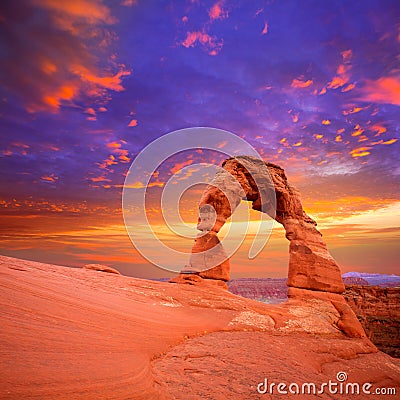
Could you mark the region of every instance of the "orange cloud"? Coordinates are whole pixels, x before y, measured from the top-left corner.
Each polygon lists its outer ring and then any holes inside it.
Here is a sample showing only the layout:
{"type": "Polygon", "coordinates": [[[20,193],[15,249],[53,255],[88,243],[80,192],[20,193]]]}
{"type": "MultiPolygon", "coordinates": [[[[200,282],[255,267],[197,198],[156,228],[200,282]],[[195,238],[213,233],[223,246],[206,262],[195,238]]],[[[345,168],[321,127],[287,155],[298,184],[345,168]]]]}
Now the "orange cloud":
{"type": "Polygon", "coordinates": [[[398,141],[398,139],[391,139],[387,141],[385,141],[381,144],[389,145],[394,143],[398,141]]]}
{"type": "Polygon", "coordinates": [[[379,136],[387,131],[387,130],[384,126],[377,124],[373,125],[372,124],[371,129],[372,131],[376,132],[375,136],[379,136]]]}
{"type": "Polygon", "coordinates": [[[361,95],[360,100],[376,103],[400,105],[400,77],[382,77],[375,81],[371,80],[367,80],[364,85],[360,90],[361,95]]]}
{"type": "MultiPolygon", "coordinates": [[[[327,87],[330,89],[337,89],[347,84],[350,78],[349,72],[351,68],[350,61],[352,57],[352,50],[347,50],[342,52],[341,53],[343,64],[339,65],[337,69],[336,74],[330,82],[329,82],[327,87]]],[[[343,92],[349,91],[355,87],[349,84],[346,88],[342,89],[343,92]]]]}
{"type": "Polygon", "coordinates": [[[391,140],[383,141],[385,140],[380,140],[376,142],[372,142],[371,145],[378,145],[382,144],[386,145],[390,145],[397,142],[399,140],[397,139],[389,139],[391,140]]]}
{"type": "Polygon", "coordinates": [[[107,147],[113,149],[117,149],[121,147],[121,144],[117,142],[111,142],[107,144],[107,147]]]}
{"type": "Polygon", "coordinates": [[[44,107],[40,104],[32,105],[28,106],[27,111],[32,113],[38,111],[42,111],[46,109],[53,111],[57,111],[60,107],[61,103],[65,101],[69,101],[80,92],[76,84],[71,84],[66,86],[62,86],[54,91],[52,94],[47,94],[43,96],[42,100],[45,105],[44,107]]]}
{"type": "Polygon", "coordinates": [[[57,181],[58,179],[58,177],[53,174],[47,176],[43,176],[40,178],[44,181],[53,183],[57,181]]]}
{"type": "Polygon", "coordinates": [[[342,76],[335,76],[329,83],[327,87],[330,89],[336,89],[343,86],[348,82],[349,78],[347,75],[342,74],[342,76]]]}
{"type": "Polygon", "coordinates": [[[361,107],[353,107],[352,109],[348,110],[343,110],[343,115],[347,115],[357,113],[363,110],[363,108],[361,107]]]}
{"type": "Polygon", "coordinates": [[[111,180],[104,177],[104,176],[100,176],[98,177],[94,177],[89,179],[93,182],[104,182],[102,181],[110,182],[111,180]]]}
{"type": "Polygon", "coordinates": [[[76,65],[71,67],[71,72],[80,77],[83,82],[88,82],[100,87],[103,88],[119,92],[124,90],[122,83],[122,77],[131,75],[130,71],[125,70],[121,70],[113,76],[98,76],[91,71],[83,65],[76,65]]]}
{"type": "Polygon", "coordinates": [[[364,131],[360,126],[361,125],[357,125],[355,126],[355,130],[352,134],[353,138],[354,137],[361,135],[364,131]]]}
{"type": "Polygon", "coordinates": [[[355,88],[355,84],[351,84],[353,83],[350,84],[345,87],[341,89],[341,92],[347,92],[353,90],[355,88]]]}
{"type": "Polygon", "coordinates": [[[114,155],[110,155],[108,158],[101,163],[100,162],[99,166],[101,169],[105,169],[110,166],[118,163],[114,160],[116,160],[114,155]]]}
{"type": "Polygon", "coordinates": [[[74,34],[78,34],[83,27],[78,23],[96,24],[101,23],[112,24],[116,22],[116,18],[112,17],[109,8],[103,4],[101,0],[71,0],[65,1],[43,0],[34,0],[34,3],[39,6],[52,12],[52,18],[54,23],[61,29],[69,31],[74,34]]]}
{"type": "Polygon", "coordinates": [[[322,123],[324,125],[330,125],[331,123],[331,121],[327,119],[325,120],[323,120],[322,123]]]}
{"type": "MultiPolygon", "coordinates": [[[[138,181],[134,183],[126,186],[125,187],[125,188],[134,189],[140,189],[145,188],[145,186],[142,182],[138,181]]],[[[164,182],[155,181],[157,182],[152,182],[147,185],[147,188],[156,187],[162,187],[164,186],[164,182]]]]}
{"type": "Polygon", "coordinates": [[[361,135],[358,140],[358,142],[363,142],[369,140],[367,136],[363,135],[361,135]]]}
{"type": "Polygon", "coordinates": [[[306,88],[313,84],[313,82],[312,80],[308,80],[304,81],[301,77],[300,79],[293,79],[292,84],[291,82],[291,87],[296,88],[306,88]]]}
{"type": "Polygon", "coordinates": [[[178,163],[173,166],[170,171],[171,171],[172,174],[176,174],[179,171],[184,167],[192,164],[193,162],[192,158],[187,160],[182,162],[183,163],[178,163]]]}
{"type": "Polygon", "coordinates": [[[136,119],[133,119],[129,122],[128,127],[133,127],[137,126],[138,123],[136,119]]]}
{"type": "MultiPolygon", "coordinates": [[[[111,149],[113,153],[117,155],[120,162],[130,162],[130,158],[128,157],[129,151],[121,148],[122,147],[121,143],[115,141],[113,142],[107,143],[107,148],[111,149]]],[[[100,168],[106,168],[109,166],[117,163],[116,157],[114,155],[110,155],[109,158],[104,161],[100,166],[100,168]]],[[[120,142],[126,144],[125,140],[120,142]]]]}
{"type": "Polygon", "coordinates": [[[361,147],[351,150],[349,154],[351,154],[353,158],[362,157],[369,155],[370,153],[371,152],[367,151],[371,149],[371,147],[361,147]]]}

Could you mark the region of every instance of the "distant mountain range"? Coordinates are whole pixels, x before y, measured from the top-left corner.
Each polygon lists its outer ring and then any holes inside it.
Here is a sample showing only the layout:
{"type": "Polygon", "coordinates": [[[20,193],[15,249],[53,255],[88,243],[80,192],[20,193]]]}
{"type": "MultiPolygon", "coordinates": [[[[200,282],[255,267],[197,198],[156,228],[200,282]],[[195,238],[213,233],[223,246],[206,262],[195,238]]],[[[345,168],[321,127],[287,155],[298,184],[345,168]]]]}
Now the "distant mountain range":
{"type": "MultiPolygon", "coordinates": [[[[287,297],[287,293],[286,278],[239,278],[235,279],[232,279],[228,282],[229,290],[233,293],[241,296],[258,300],[270,303],[284,301],[287,297]]],[[[373,286],[386,287],[395,287],[400,286],[400,276],[384,274],[374,274],[355,272],[349,272],[342,275],[345,285],[373,286]]]]}
{"type": "MultiPolygon", "coordinates": [[[[245,297],[256,298],[286,298],[287,289],[286,284],[287,278],[235,278],[228,281],[229,290],[234,293],[245,297]]],[[[375,274],[360,272],[346,272],[342,277],[345,285],[358,285],[388,287],[395,287],[400,286],[400,276],[392,274],[393,275],[374,273],[375,274]]],[[[169,280],[169,278],[152,279],[165,282],[169,280]]]]}
{"type": "MultiPolygon", "coordinates": [[[[349,272],[342,275],[345,284],[351,284],[350,282],[346,282],[347,279],[361,279],[367,282],[370,286],[391,287],[400,286],[400,276],[395,275],[381,274],[376,273],[374,274],[359,272],[349,272]]],[[[358,283],[353,283],[356,284],[358,283]]]]}

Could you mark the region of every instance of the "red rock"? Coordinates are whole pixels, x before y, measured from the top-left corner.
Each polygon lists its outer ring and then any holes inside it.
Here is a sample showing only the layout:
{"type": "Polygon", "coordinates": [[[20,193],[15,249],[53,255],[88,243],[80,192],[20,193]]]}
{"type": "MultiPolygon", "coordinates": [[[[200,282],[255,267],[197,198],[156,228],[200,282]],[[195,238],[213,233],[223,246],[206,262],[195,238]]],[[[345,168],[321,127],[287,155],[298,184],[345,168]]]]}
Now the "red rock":
{"type": "Polygon", "coordinates": [[[358,286],[352,285],[347,287],[344,296],[349,305],[357,316],[368,336],[380,350],[394,357],[400,357],[400,287],[390,287],[384,288],[376,286],[358,286]]]}
{"type": "MultiPolygon", "coordinates": [[[[85,270],[38,263],[0,256],[0,309],[2,315],[0,349],[0,399],[117,399],[185,399],[218,398],[239,400],[260,398],[254,387],[266,377],[273,381],[298,382],[314,381],[318,383],[335,378],[338,371],[348,372],[350,382],[373,382],[374,387],[400,387],[399,361],[377,351],[366,338],[348,338],[336,327],[340,314],[329,302],[319,299],[291,299],[286,303],[272,306],[237,296],[212,285],[178,285],[133,278],[115,274],[98,274],[85,270]]],[[[322,400],[333,396],[321,395],[322,400]]],[[[212,280],[199,278],[203,283],[212,280]]],[[[324,293],[329,297],[339,295],[324,293]]]]}
{"type": "MultiPolygon", "coordinates": [[[[338,266],[328,251],[321,234],[316,228],[316,222],[306,214],[302,207],[300,195],[298,191],[288,183],[284,170],[275,164],[267,163],[253,157],[239,156],[225,160],[222,165],[224,170],[217,173],[214,179],[204,192],[199,205],[199,220],[198,229],[217,233],[232,214],[242,199],[246,199],[252,202],[253,209],[267,213],[283,225],[286,231],[286,236],[290,242],[289,251],[290,255],[288,277],[288,286],[314,290],[342,293],[345,289],[338,266]]],[[[223,276],[225,280],[229,279],[229,264],[222,265],[218,268],[207,272],[207,277],[217,279],[223,276]]],[[[190,263],[190,268],[196,271],[205,271],[206,263],[202,257],[193,257],[190,263]]],[[[196,243],[193,250],[195,254],[197,247],[206,248],[202,243],[196,243]]]]}
{"type": "Polygon", "coordinates": [[[218,279],[224,281],[228,281],[230,268],[229,260],[221,244],[216,232],[211,231],[199,235],[195,240],[190,260],[189,265],[182,270],[182,272],[186,272],[186,270],[199,273],[200,277],[212,279],[218,279]]]}
{"type": "Polygon", "coordinates": [[[228,290],[228,286],[226,282],[222,280],[218,279],[203,279],[200,275],[191,273],[191,274],[186,273],[182,273],[174,277],[169,280],[170,283],[174,283],[194,285],[206,287],[206,286],[210,286],[219,287],[225,290],[228,290]]]}
{"type": "Polygon", "coordinates": [[[83,266],[86,269],[93,270],[101,272],[111,273],[115,274],[119,274],[121,273],[117,270],[111,267],[99,264],[87,264],[83,266]]]}
{"type": "Polygon", "coordinates": [[[350,337],[364,338],[366,335],[362,326],[354,313],[342,295],[330,292],[316,291],[312,291],[304,289],[289,287],[288,294],[289,299],[299,300],[303,302],[315,300],[323,301],[333,306],[338,313],[338,318],[335,322],[335,326],[350,337]]]}

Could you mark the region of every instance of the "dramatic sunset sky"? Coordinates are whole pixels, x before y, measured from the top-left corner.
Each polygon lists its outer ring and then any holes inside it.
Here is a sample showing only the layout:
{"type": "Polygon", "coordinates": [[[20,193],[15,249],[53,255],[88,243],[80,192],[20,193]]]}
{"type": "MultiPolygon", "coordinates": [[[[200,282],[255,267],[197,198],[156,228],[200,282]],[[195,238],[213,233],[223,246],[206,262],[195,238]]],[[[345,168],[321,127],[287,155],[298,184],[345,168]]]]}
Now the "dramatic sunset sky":
{"type": "MultiPolygon", "coordinates": [[[[140,277],[165,277],[167,273],[147,262],[132,246],[123,223],[121,204],[122,186],[131,162],[146,145],[168,132],[192,126],[208,126],[227,130],[243,138],[256,148],[264,159],[281,165],[294,185],[301,191],[305,210],[316,219],[330,250],[344,272],[353,271],[399,273],[400,189],[400,6],[398,0],[323,1],[319,0],[220,1],[70,0],[0,1],[0,24],[1,136],[0,159],[1,254],[39,261],[72,266],[96,263],[111,265],[125,274],[140,277]]],[[[255,260],[247,260],[245,248],[231,258],[232,276],[283,276],[287,275],[288,247],[282,228],[276,226],[268,244],[255,260]]],[[[220,163],[224,157],[197,152],[178,154],[163,166],[152,189],[158,193],[167,179],[183,167],[203,161],[220,163]]],[[[185,221],[196,222],[196,205],[202,190],[190,191],[181,201],[185,221]]],[[[148,206],[156,224],[161,226],[158,202],[148,206]]],[[[164,230],[166,241],[174,241],[173,233],[164,230]]]]}

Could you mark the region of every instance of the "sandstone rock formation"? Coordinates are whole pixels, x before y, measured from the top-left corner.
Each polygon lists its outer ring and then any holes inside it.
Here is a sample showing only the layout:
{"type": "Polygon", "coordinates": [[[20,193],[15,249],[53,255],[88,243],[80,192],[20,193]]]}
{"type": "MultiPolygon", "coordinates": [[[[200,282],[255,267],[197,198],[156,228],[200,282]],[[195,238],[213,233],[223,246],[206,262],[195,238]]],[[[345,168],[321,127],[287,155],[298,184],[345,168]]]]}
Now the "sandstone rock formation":
{"type": "Polygon", "coordinates": [[[376,286],[364,286],[348,285],[344,296],[351,307],[357,316],[371,341],[382,351],[394,357],[400,357],[400,287],[390,287],[384,288],[376,286]]]}
{"type": "MultiPolygon", "coordinates": [[[[204,192],[199,205],[199,218],[198,229],[207,234],[197,238],[193,250],[194,255],[202,250],[210,248],[219,242],[216,235],[227,220],[242,200],[251,201],[253,209],[266,213],[284,226],[287,238],[290,242],[289,255],[288,286],[313,290],[341,293],[345,290],[338,265],[328,251],[321,234],[316,228],[316,222],[306,214],[302,207],[300,195],[298,191],[288,183],[284,170],[280,167],[271,163],[266,163],[259,159],[247,156],[240,156],[228,159],[222,164],[223,170],[217,173],[214,179],[204,192]]],[[[183,272],[197,271],[200,277],[225,281],[229,280],[229,264],[228,260],[210,269],[205,268],[208,263],[212,265],[215,257],[205,255],[202,262],[199,262],[200,257],[192,257],[188,267],[184,268],[183,272]]],[[[187,277],[179,277],[175,281],[182,281],[187,277]]]]}
{"type": "MultiPolygon", "coordinates": [[[[112,274],[95,273],[89,270],[56,266],[0,256],[0,310],[2,318],[0,333],[0,399],[49,399],[56,400],[83,399],[87,400],[110,399],[120,400],[225,399],[245,400],[265,398],[286,399],[288,395],[261,396],[256,392],[257,384],[267,378],[271,382],[299,383],[335,381],[337,371],[346,371],[349,382],[372,382],[374,387],[395,387],[400,391],[400,365],[398,360],[378,351],[367,338],[347,338],[337,327],[342,314],[329,302],[315,297],[290,298],[286,303],[272,306],[237,296],[212,285],[175,285],[112,274]]],[[[345,398],[324,392],[318,399],[345,398]]],[[[324,293],[332,299],[342,296],[332,293],[324,293]]],[[[359,399],[364,397],[355,395],[345,399],[359,399]]],[[[389,396],[372,396],[384,399],[389,396]]],[[[298,289],[309,293],[313,291],[298,289]]]]}
{"type": "MultiPolygon", "coordinates": [[[[370,286],[365,279],[358,277],[342,277],[346,287],[346,291],[343,295],[349,305],[358,318],[368,338],[382,351],[394,357],[400,358],[400,287],[386,287],[370,286]]],[[[230,280],[228,284],[230,292],[247,298],[265,302],[271,304],[281,303],[287,299],[287,295],[288,289],[285,278],[239,278],[230,280]]]]}
{"type": "Polygon", "coordinates": [[[219,171],[204,192],[199,205],[199,216],[198,227],[203,233],[198,236],[193,247],[190,265],[185,267],[178,276],[169,281],[173,283],[181,283],[200,284],[213,282],[227,288],[225,282],[229,280],[229,262],[226,258],[217,234],[242,200],[251,201],[253,209],[266,213],[284,226],[289,244],[288,298],[301,300],[313,298],[325,302],[328,306],[333,307],[340,316],[335,326],[350,337],[366,337],[363,327],[341,294],[345,289],[338,265],[330,254],[320,232],[316,228],[316,222],[306,214],[302,207],[300,193],[288,183],[284,170],[278,166],[253,157],[239,156],[225,160],[222,165],[223,170],[219,171]]]}

